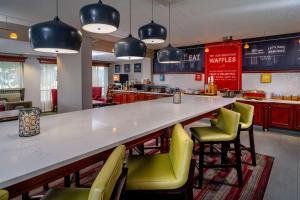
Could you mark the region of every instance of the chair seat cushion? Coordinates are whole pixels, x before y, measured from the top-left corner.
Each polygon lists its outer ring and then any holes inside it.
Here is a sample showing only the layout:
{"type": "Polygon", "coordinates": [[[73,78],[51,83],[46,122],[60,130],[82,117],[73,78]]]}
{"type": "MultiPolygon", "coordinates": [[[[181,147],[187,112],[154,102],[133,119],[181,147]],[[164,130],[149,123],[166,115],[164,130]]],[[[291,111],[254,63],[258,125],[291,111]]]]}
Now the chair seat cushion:
{"type": "MultiPolygon", "coordinates": [[[[250,124],[245,123],[241,122],[240,121],[241,129],[247,129],[252,125],[250,124]]],[[[216,126],[218,120],[216,119],[218,118],[215,118],[210,120],[211,124],[211,126],[216,126]]]]}
{"type": "Polygon", "coordinates": [[[76,200],[87,200],[89,196],[90,189],[82,188],[64,188],[62,189],[50,189],[42,199],[43,200],[65,200],[69,199],[76,200]]]}
{"type": "Polygon", "coordinates": [[[191,128],[192,135],[196,138],[201,142],[215,142],[226,141],[230,141],[234,139],[234,137],[233,136],[228,134],[221,130],[216,127],[195,127],[191,128]]]}
{"type": "Polygon", "coordinates": [[[127,179],[126,190],[157,190],[172,189],[176,189],[182,186],[180,182],[176,178],[168,154],[156,154],[154,155],[150,155],[134,157],[129,158],[128,165],[128,175],[127,179]]]}

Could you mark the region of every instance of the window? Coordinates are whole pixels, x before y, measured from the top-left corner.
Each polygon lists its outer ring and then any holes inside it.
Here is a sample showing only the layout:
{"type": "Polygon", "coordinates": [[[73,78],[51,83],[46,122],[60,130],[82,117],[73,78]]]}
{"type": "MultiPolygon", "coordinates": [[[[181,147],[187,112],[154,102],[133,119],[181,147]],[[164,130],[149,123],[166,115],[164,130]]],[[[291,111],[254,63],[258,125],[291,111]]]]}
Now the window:
{"type": "Polygon", "coordinates": [[[102,95],[103,97],[106,96],[107,89],[108,85],[108,67],[97,66],[93,66],[92,69],[92,86],[97,87],[102,87],[102,95]]]}
{"type": "Polygon", "coordinates": [[[53,110],[52,103],[51,89],[57,89],[57,65],[55,64],[41,64],[41,87],[40,85],[41,91],[41,95],[42,111],[44,112],[51,111],[53,110]]]}
{"type": "Polygon", "coordinates": [[[21,62],[2,62],[1,60],[0,65],[0,89],[18,88],[22,88],[23,86],[23,63],[21,62]]]}

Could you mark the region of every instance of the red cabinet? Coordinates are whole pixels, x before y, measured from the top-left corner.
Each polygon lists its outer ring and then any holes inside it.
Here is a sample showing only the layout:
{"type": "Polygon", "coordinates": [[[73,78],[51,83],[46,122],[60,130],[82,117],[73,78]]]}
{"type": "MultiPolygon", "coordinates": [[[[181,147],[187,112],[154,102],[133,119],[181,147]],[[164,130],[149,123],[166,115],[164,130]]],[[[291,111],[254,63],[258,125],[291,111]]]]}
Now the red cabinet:
{"type": "Polygon", "coordinates": [[[113,102],[117,104],[121,104],[122,102],[122,93],[114,93],[113,96],[113,102]]]}
{"type": "Polygon", "coordinates": [[[157,98],[157,95],[151,94],[146,94],[145,96],[145,100],[152,100],[157,98]]]}
{"type": "Polygon", "coordinates": [[[145,99],[145,94],[141,93],[138,93],[137,96],[137,101],[144,101],[145,99]]]}
{"type": "Polygon", "coordinates": [[[299,130],[300,130],[300,105],[296,105],[294,111],[294,129],[299,130]]]}
{"type": "Polygon", "coordinates": [[[136,101],[137,99],[137,94],[132,93],[128,93],[127,96],[127,103],[132,103],[136,101]]]}
{"type": "Polygon", "coordinates": [[[268,126],[270,127],[285,128],[289,129],[293,129],[293,124],[294,126],[293,119],[293,105],[287,104],[276,104],[270,103],[268,109],[269,107],[268,114],[268,126]]]}

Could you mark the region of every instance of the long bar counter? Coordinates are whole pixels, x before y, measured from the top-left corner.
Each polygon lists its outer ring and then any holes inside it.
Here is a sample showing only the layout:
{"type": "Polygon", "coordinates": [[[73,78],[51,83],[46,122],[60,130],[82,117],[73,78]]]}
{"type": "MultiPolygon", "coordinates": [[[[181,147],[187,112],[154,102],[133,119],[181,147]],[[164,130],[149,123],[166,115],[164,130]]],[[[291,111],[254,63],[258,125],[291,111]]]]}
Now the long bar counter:
{"type": "Polygon", "coordinates": [[[13,196],[17,195],[56,178],[62,177],[73,171],[79,170],[82,167],[100,159],[99,155],[121,144],[125,144],[129,147],[136,144],[138,140],[144,140],[149,136],[167,128],[177,123],[182,123],[186,124],[198,119],[215,110],[233,103],[236,99],[228,99],[215,97],[183,96],[181,104],[172,104],[172,98],[163,98],[155,100],[139,102],[94,109],[73,112],[42,117],[41,120],[41,134],[30,138],[20,138],[18,135],[18,121],[6,122],[0,124],[0,188],[7,188],[13,196]],[[47,176],[53,176],[48,179],[47,176]],[[85,162],[78,163],[83,160],[85,162]]]}

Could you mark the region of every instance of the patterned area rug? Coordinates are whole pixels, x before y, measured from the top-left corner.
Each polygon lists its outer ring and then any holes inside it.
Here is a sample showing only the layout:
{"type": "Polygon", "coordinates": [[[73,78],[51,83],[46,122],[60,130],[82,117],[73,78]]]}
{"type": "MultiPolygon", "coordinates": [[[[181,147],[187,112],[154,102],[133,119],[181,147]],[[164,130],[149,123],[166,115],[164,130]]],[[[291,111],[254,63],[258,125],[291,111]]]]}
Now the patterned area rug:
{"type": "MultiPolygon", "coordinates": [[[[265,190],[268,183],[269,177],[271,172],[274,159],[273,157],[257,154],[257,166],[255,167],[249,164],[251,161],[251,154],[243,150],[242,155],[243,166],[242,164],[243,171],[244,187],[242,188],[237,187],[237,176],[235,168],[228,171],[221,169],[205,169],[203,187],[202,189],[194,189],[194,199],[197,200],[238,200],[236,199],[245,200],[262,200],[264,196],[265,190]]],[[[100,163],[89,167],[81,171],[81,185],[85,187],[90,187],[93,181],[101,169],[102,163],[100,163]]],[[[205,156],[205,161],[209,163],[216,163],[220,162],[219,156],[212,156],[214,157],[205,156]]],[[[57,181],[50,184],[50,187],[63,187],[63,180],[61,179],[57,181]]],[[[38,195],[43,194],[42,188],[39,188],[32,192],[31,191],[31,195],[38,195]]],[[[148,150],[145,154],[153,154],[158,153],[158,150],[148,150]]],[[[229,160],[234,161],[234,156],[233,152],[228,153],[229,160]]],[[[198,171],[196,168],[195,173],[195,179],[198,175],[198,171]]],[[[149,142],[150,146],[153,145],[153,142],[149,142]]],[[[74,182],[72,185],[74,186],[74,182]]]]}

